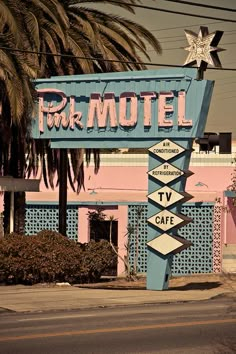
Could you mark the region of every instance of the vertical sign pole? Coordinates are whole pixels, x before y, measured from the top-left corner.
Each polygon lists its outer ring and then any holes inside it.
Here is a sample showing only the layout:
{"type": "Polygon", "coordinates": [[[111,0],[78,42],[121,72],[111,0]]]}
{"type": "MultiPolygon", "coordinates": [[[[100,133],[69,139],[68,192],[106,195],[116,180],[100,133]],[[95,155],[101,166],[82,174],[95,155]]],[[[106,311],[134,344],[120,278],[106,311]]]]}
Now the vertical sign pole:
{"type": "Polygon", "coordinates": [[[149,193],[148,198],[148,235],[147,244],[148,248],[147,261],[147,289],[154,290],[163,290],[168,289],[168,285],[171,274],[173,255],[192,245],[191,243],[175,234],[178,228],[192,220],[179,212],[181,207],[180,202],[191,197],[184,192],[186,178],[190,172],[185,169],[189,164],[192,143],[191,139],[184,139],[180,145],[168,139],[164,139],[159,142],[149,149],[149,170],[148,189],[149,193]]]}
{"type": "Polygon", "coordinates": [[[68,160],[67,153],[67,149],[60,149],[60,170],[59,191],[59,231],[62,235],[66,236],[66,229],[67,209],[67,166],[68,160]]]}
{"type": "MultiPolygon", "coordinates": [[[[163,255],[159,253],[153,249],[148,247],[147,256],[147,279],[146,288],[152,290],[164,290],[168,288],[168,284],[170,275],[171,275],[172,255],[163,255]]],[[[150,217],[156,213],[157,211],[161,211],[161,208],[160,208],[149,201],[148,206],[148,217],[150,217]]],[[[157,235],[157,231],[152,225],[148,224],[148,241],[153,240],[157,235]]],[[[149,176],[148,185],[148,189],[149,193],[154,192],[158,187],[157,183],[153,182],[149,176]]],[[[155,168],[157,163],[155,157],[154,159],[149,152],[149,170],[155,168]]]]}

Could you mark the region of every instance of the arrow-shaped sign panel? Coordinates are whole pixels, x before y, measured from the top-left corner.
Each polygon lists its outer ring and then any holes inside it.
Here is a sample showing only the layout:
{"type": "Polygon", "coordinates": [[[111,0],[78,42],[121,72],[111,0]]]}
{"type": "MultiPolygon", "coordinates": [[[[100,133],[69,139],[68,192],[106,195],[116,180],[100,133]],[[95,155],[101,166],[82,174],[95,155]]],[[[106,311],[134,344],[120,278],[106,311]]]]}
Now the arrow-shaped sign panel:
{"type": "Polygon", "coordinates": [[[184,176],[188,177],[192,175],[193,173],[190,171],[181,170],[178,168],[167,162],[164,163],[149,171],[148,170],[148,174],[157,180],[163,182],[161,183],[167,184],[184,175],[184,176]]]}
{"type": "Polygon", "coordinates": [[[164,255],[171,253],[175,254],[191,246],[192,244],[191,242],[181,237],[173,235],[171,236],[165,233],[148,242],[147,245],[148,246],[155,250],[164,255]]]}
{"type": "Polygon", "coordinates": [[[192,198],[192,196],[185,192],[178,192],[168,186],[165,186],[148,195],[148,198],[165,208],[170,206],[182,200],[182,202],[183,202],[192,198]]]}
{"type": "Polygon", "coordinates": [[[164,139],[164,140],[156,144],[150,148],[148,150],[155,155],[160,157],[161,158],[166,161],[169,160],[174,157],[185,151],[185,149],[181,146],[168,139],[164,139]]]}
{"type": "Polygon", "coordinates": [[[155,226],[164,231],[166,231],[178,226],[178,227],[183,226],[188,223],[192,221],[192,219],[185,216],[186,215],[179,214],[175,214],[166,209],[165,209],[160,212],[147,219],[148,222],[155,226]]]}
{"type": "Polygon", "coordinates": [[[166,184],[184,175],[184,171],[183,171],[172,165],[166,162],[162,164],[148,172],[149,175],[158,180],[166,184]]]}

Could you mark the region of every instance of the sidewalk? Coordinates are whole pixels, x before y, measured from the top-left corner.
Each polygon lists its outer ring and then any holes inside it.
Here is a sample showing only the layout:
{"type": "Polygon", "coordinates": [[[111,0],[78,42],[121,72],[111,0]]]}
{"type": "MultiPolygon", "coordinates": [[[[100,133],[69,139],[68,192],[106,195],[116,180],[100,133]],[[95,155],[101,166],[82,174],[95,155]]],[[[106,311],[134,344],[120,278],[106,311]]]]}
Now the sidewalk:
{"type": "Polygon", "coordinates": [[[20,285],[14,286],[0,286],[0,314],[6,311],[25,312],[33,312],[57,310],[64,310],[120,306],[144,304],[152,304],[176,302],[196,301],[205,300],[224,294],[228,296],[236,296],[236,275],[228,276],[210,274],[208,275],[197,275],[175,278],[170,281],[169,289],[164,291],[156,291],[146,290],[145,285],[145,279],[143,278],[136,282],[127,282],[121,279],[115,281],[88,285],[77,285],[71,286],[64,284],[56,285],[40,284],[32,286],[24,286],[20,285]]]}

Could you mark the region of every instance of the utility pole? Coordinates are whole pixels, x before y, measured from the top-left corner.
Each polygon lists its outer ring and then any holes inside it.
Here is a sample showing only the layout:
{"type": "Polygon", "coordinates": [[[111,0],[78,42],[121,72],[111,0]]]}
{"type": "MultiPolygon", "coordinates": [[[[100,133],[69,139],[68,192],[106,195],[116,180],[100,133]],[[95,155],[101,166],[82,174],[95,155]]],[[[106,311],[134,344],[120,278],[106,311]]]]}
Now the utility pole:
{"type": "Polygon", "coordinates": [[[68,162],[67,149],[60,149],[60,166],[59,187],[59,231],[62,235],[67,236],[66,232],[67,220],[67,176],[68,162]]]}

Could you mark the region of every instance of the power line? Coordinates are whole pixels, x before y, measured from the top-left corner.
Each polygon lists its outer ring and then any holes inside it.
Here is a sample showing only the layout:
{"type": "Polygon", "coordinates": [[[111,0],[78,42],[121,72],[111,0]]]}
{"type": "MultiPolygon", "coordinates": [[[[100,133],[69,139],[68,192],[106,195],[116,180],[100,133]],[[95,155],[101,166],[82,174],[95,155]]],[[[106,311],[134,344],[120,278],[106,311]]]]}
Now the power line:
{"type": "Polygon", "coordinates": [[[184,25],[178,26],[165,28],[159,29],[154,29],[150,31],[152,32],[161,31],[165,31],[175,29],[184,28],[188,28],[196,26],[204,26],[214,24],[224,23],[221,21],[213,21],[215,22],[210,22],[203,24],[197,24],[182,26],[184,25]]]}
{"type": "MultiPolygon", "coordinates": [[[[217,17],[200,15],[191,13],[181,12],[172,10],[162,9],[154,7],[142,5],[135,5],[131,3],[127,3],[127,5],[129,5],[133,7],[141,8],[150,10],[163,12],[175,14],[186,16],[202,18],[211,19],[217,20],[225,22],[229,22],[236,23],[236,20],[234,20],[222,18],[217,17]]],[[[123,3],[118,1],[110,0],[110,3],[118,4],[123,5],[123,3]]]]}
{"type": "Polygon", "coordinates": [[[178,0],[161,0],[164,1],[177,3],[181,5],[181,4],[193,6],[207,8],[218,10],[224,11],[235,12],[236,12],[236,9],[234,9],[223,7],[214,6],[205,4],[193,3],[188,1],[178,0]]]}
{"type": "MultiPolygon", "coordinates": [[[[186,37],[178,36],[175,38],[180,37],[181,37],[181,39],[167,40],[165,40],[165,38],[169,38],[171,37],[159,38],[159,42],[161,40],[164,40],[160,43],[162,44],[174,42],[174,43],[179,42],[186,41],[186,37]]],[[[231,45],[236,44],[236,42],[230,42],[228,43],[222,43],[222,46],[229,45],[231,45]]]]}
{"type": "MultiPolygon", "coordinates": [[[[162,47],[163,51],[174,50],[180,50],[185,48],[183,47],[174,47],[170,48],[163,48],[162,47]]],[[[181,40],[169,41],[165,41],[161,43],[162,45],[166,43],[175,42],[181,42],[185,40],[183,39],[181,40]]],[[[222,43],[223,48],[225,46],[232,45],[236,45],[236,42],[232,42],[228,43],[222,43]]],[[[156,50],[152,49],[147,49],[148,54],[149,52],[153,52],[156,50]]]]}
{"type": "MultiPolygon", "coordinates": [[[[165,43],[169,42],[173,42],[180,41],[184,39],[186,40],[186,37],[183,36],[183,33],[182,35],[172,36],[158,37],[159,42],[161,40],[169,39],[170,38],[175,39],[170,41],[169,40],[164,42],[167,42],[165,43]],[[178,39],[175,38],[182,38],[177,40],[178,39]]],[[[231,35],[235,35],[236,34],[236,30],[231,30],[233,31],[224,31],[224,37],[227,36],[231,35]]]]}
{"type": "MultiPolygon", "coordinates": [[[[0,46],[0,50],[6,50],[12,52],[18,52],[31,54],[40,55],[54,56],[59,57],[72,58],[76,59],[85,60],[109,62],[119,63],[128,64],[135,64],[148,66],[152,66],[173,67],[184,67],[181,65],[160,63],[140,62],[116,60],[112,59],[108,59],[92,57],[80,56],[75,56],[71,54],[55,53],[46,52],[38,51],[37,52],[28,50],[15,49],[7,47],[0,46]]],[[[213,70],[232,71],[236,71],[236,68],[220,68],[210,67],[207,69],[213,70]]],[[[179,49],[181,48],[177,48],[175,49],[179,49]]]]}

